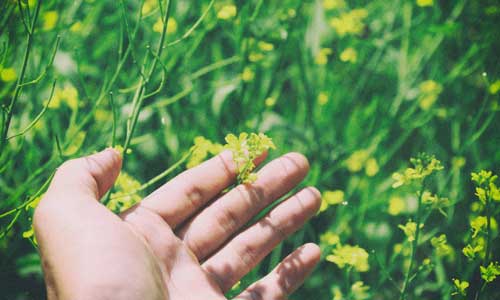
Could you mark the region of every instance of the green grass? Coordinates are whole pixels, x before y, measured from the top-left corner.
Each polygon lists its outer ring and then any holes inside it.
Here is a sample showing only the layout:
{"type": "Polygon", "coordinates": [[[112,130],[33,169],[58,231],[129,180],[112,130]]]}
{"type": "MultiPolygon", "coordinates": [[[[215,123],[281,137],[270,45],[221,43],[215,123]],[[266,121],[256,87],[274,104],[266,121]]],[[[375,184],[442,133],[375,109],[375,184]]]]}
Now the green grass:
{"type": "MultiPolygon", "coordinates": [[[[303,152],[310,160],[311,172],[303,184],[317,186],[322,192],[342,190],[344,203],[330,205],[284,243],[242,281],[241,288],[265,274],[294,247],[307,241],[320,242],[320,236],[328,232],[338,235],[342,245],[359,245],[369,253],[367,273],[344,269],[324,259],[306,283],[291,299],[333,299],[332,289],[341,291],[346,299],[363,299],[349,292],[356,280],[370,286],[367,299],[400,299],[410,260],[414,264],[408,282],[407,299],[454,299],[452,277],[469,281],[468,298],[494,299],[499,297],[498,280],[484,286],[479,269],[489,258],[468,260],[461,251],[471,240],[470,220],[486,213],[500,222],[499,203],[491,200],[484,212],[472,210],[471,205],[478,202],[470,173],[485,169],[500,172],[500,140],[499,103],[500,71],[499,48],[500,6],[497,1],[435,1],[429,6],[419,6],[420,1],[305,1],[295,0],[273,1],[167,1],[145,0],[95,1],[27,1],[8,0],[0,2],[0,265],[0,289],[5,299],[40,299],[45,293],[36,249],[22,234],[30,229],[32,209],[25,207],[43,193],[55,169],[65,160],[116,145],[126,149],[124,171],[144,186],[143,196],[186,168],[184,163],[151,184],[147,183],[185,157],[198,135],[221,144],[227,133],[263,132],[272,138],[278,149],[271,152],[271,158],[289,151],[303,152]],[[393,189],[392,174],[408,168],[408,159],[422,152],[433,154],[441,161],[445,169],[426,179],[426,188],[450,201],[442,210],[417,213],[419,184],[393,189]],[[415,254],[406,253],[413,248],[399,226],[419,215],[423,224],[415,254]],[[445,233],[452,254],[439,255],[431,244],[431,239],[445,233]],[[389,214],[389,206],[397,202],[403,211],[389,214]],[[235,5],[237,14],[232,17],[230,5],[235,5]],[[165,29],[160,20],[171,20],[165,29]],[[430,265],[422,264],[429,257],[430,265]]],[[[490,226],[478,234],[489,241],[490,261],[498,261],[498,229],[490,226]]],[[[323,259],[336,247],[322,241],[323,259]]]]}

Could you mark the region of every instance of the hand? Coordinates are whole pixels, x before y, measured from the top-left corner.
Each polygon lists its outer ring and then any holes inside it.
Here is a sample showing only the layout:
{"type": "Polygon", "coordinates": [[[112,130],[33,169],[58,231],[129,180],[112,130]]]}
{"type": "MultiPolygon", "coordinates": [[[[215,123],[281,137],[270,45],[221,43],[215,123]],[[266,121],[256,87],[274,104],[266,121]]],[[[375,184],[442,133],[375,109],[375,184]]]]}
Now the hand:
{"type": "MultiPolygon", "coordinates": [[[[179,175],[148,196],[139,204],[116,216],[98,201],[114,183],[121,169],[121,156],[114,150],[108,149],[90,156],[68,161],[59,168],[47,192],[35,210],[34,223],[36,236],[39,244],[49,299],[127,299],[216,300],[225,299],[224,294],[286,237],[301,227],[320,207],[320,194],[314,187],[305,188],[273,209],[256,223],[246,227],[247,222],[260,211],[296,186],[305,176],[309,167],[306,158],[296,153],[290,153],[269,163],[259,171],[257,180],[254,184],[240,185],[222,195],[223,190],[233,183],[237,175],[230,151],[226,151],[202,164],[179,175]]],[[[319,248],[313,244],[306,244],[284,259],[271,273],[246,289],[237,299],[253,300],[284,299],[300,285],[319,260],[319,248]]],[[[256,163],[260,163],[265,158],[261,156],[256,163]]]]}

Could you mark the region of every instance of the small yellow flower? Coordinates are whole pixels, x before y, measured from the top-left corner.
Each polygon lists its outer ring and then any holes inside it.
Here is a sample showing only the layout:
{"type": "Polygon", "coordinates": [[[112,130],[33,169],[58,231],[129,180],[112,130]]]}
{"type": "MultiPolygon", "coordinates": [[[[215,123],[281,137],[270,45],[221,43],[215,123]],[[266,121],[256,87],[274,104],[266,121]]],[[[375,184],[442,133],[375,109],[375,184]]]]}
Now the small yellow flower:
{"type": "Polygon", "coordinates": [[[487,282],[491,282],[495,280],[497,276],[500,276],[500,264],[497,262],[490,262],[488,266],[487,267],[481,266],[480,267],[481,278],[487,282]]]}
{"type": "Polygon", "coordinates": [[[141,186],[140,182],[125,172],[122,171],[115,182],[116,192],[112,193],[110,197],[110,200],[107,205],[108,209],[112,210],[113,212],[118,213],[122,212],[131,207],[140,201],[141,199],[140,195],[137,193],[141,186]]]}
{"type": "MultiPolygon", "coordinates": [[[[409,242],[413,242],[415,240],[416,236],[416,231],[417,225],[416,223],[412,221],[408,221],[405,225],[398,225],[398,226],[405,234],[406,235],[409,242]]],[[[420,224],[420,229],[423,228],[424,224],[420,224]]]]}
{"type": "Polygon", "coordinates": [[[0,71],[0,79],[5,82],[9,82],[14,81],[17,79],[17,74],[14,68],[5,68],[0,71]]]}
{"type": "Polygon", "coordinates": [[[429,80],[422,82],[419,86],[419,97],[418,99],[420,108],[423,110],[427,110],[435,103],[439,96],[442,91],[442,86],[438,83],[433,80],[429,80]]]}
{"type": "MultiPolygon", "coordinates": [[[[178,26],[177,22],[173,17],[169,17],[167,24],[166,33],[167,34],[172,34],[176,32],[177,32],[178,26]]],[[[153,31],[159,33],[161,33],[163,30],[163,22],[162,18],[159,17],[153,26],[153,31]]]]}
{"type": "Polygon", "coordinates": [[[369,154],[367,150],[358,150],[354,152],[353,152],[349,158],[345,161],[348,170],[353,173],[360,171],[362,169],[366,162],[369,157],[369,154]]]}
{"type": "Polygon", "coordinates": [[[347,266],[352,266],[356,271],[361,272],[365,272],[369,270],[368,257],[369,257],[368,252],[362,248],[356,245],[337,245],[337,248],[333,249],[331,254],[326,256],[326,260],[335,264],[342,269],[347,266]]]}
{"type": "Polygon", "coordinates": [[[329,100],[328,94],[324,91],[322,91],[318,94],[317,101],[320,106],[323,106],[327,104],[329,100]]]}
{"type": "Polygon", "coordinates": [[[368,11],[365,9],[354,9],[349,12],[343,13],[339,16],[331,19],[330,22],[330,26],[334,28],[338,35],[342,37],[349,34],[356,35],[360,35],[363,31],[365,27],[364,22],[363,24],[364,19],[368,16],[368,11]]]}
{"type": "Polygon", "coordinates": [[[328,56],[332,54],[333,53],[331,49],[329,48],[324,48],[320,49],[315,58],[315,63],[319,65],[326,65],[328,62],[328,56]]]}
{"type": "Polygon", "coordinates": [[[368,292],[370,287],[363,284],[365,283],[361,281],[356,281],[351,287],[351,294],[353,295],[353,299],[360,300],[364,300],[369,298],[369,294],[368,292]]]}
{"type": "Polygon", "coordinates": [[[243,71],[241,75],[241,79],[246,82],[249,82],[253,80],[255,76],[255,74],[253,70],[250,67],[246,66],[243,71]]]}
{"type": "Polygon", "coordinates": [[[83,27],[83,26],[81,21],[79,21],[75,22],[70,28],[70,31],[76,33],[81,32],[83,27]]]}
{"type": "Polygon", "coordinates": [[[142,7],[142,15],[146,15],[147,14],[157,7],[158,1],[156,0],[145,0],[142,7]]]}
{"type": "Polygon", "coordinates": [[[327,232],[321,235],[320,237],[320,241],[325,244],[329,246],[332,246],[338,244],[340,241],[340,237],[336,234],[330,231],[327,231],[327,232]]]}
{"type": "Polygon", "coordinates": [[[438,256],[447,256],[452,255],[454,251],[452,247],[447,243],[447,240],[446,235],[442,234],[440,236],[431,238],[431,244],[434,248],[438,256]]]}
{"type": "Polygon", "coordinates": [[[265,57],[262,53],[258,52],[252,52],[254,51],[250,52],[249,56],[248,57],[250,62],[257,62],[261,60],[265,57]]]}
{"type": "Polygon", "coordinates": [[[466,290],[469,286],[469,282],[465,281],[462,281],[458,279],[453,279],[453,282],[455,290],[452,294],[453,295],[459,295],[466,296],[466,290]]]}
{"type": "Polygon", "coordinates": [[[433,6],[434,4],[434,0],[416,0],[416,4],[421,7],[426,7],[433,6]]]}
{"type": "MultiPolygon", "coordinates": [[[[476,254],[481,254],[482,250],[483,252],[484,248],[482,245],[476,245],[474,246],[470,244],[468,244],[462,249],[462,253],[469,259],[472,260],[476,258],[476,254]]],[[[481,256],[483,255],[479,255],[481,256]]]]}
{"type": "Polygon", "coordinates": [[[356,63],[357,59],[357,52],[354,48],[350,47],[347,47],[340,55],[340,60],[344,62],[356,63]]]}
{"type": "Polygon", "coordinates": [[[341,190],[335,190],[333,191],[325,191],[322,198],[330,205],[334,205],[342,203],[344,200],[344,192],[341,190]]]}
{"type": "Polygon", "coordinates": [[[325,10],[332,10],[342,8],[344,8],[346,4],[344,0],[324,0],[323,2],[323,6],[325,10]]]}
{"type": "Polygon", "coordinates": [[[265,99],[265,105],[268,107],[272,107],[276,104],[277,100],[275,97],[269,97],[265,99]]]}
{"type": "Polygon", "coordinates": [[[260,50],[268,52],[274,50],[274,45],[271,43],[266,42],[262,41],[259,41],[257,45],[260,50]]]}
{"type": "Polygon", "coordinates": [[[229,5],[224,5],[217,13],[217,18],[223,20],[228,20],[234,18],[237,14],[237,8],[236,6],[232,4],[227,4],[229,5]]]}
{"type": "Polygon", "coordinates": [[[43,22],[42,29],[46,31],[50,31],[50,30],[54,29],[57,24],[58,18],[59,20],[59,15],[57,11],[53,10],[51,11],[47,11],[43,13],[42,18],[43,22]]]}
{"type": "Polygon", "coordinates": [[[365,172],[367,176],[371,177],[375,176],[378,172],[379,171],[379,167],[376,159],[374,158],[369,158],[366,162],[365,168],[365,172]]]}
{"type": "Polygon", "coordinates": [[[398,215],[406,209],[406,204],[404,200],[401,197],[397,196],[392,196],[389,201],[388,212],[389,214],[394,216],[398,215]]]}
{"type": "Polygon", "coordinates": [[[488,88],[490,94],[497,94],[500,90],[500,79],[497,80],[491,84],[490,83],[489,90],[488,88]]]}

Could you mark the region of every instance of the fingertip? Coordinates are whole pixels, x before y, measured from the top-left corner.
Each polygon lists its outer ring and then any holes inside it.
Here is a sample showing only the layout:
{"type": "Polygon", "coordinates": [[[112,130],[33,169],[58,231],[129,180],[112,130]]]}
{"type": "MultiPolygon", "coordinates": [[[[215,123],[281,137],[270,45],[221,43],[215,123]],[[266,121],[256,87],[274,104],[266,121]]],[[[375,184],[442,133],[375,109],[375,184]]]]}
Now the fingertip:
{"type": "Polygon", "coordinates": [[[310,166],[308,158],[301,153],[297,152],[290,152],[286,154],[283,157],[291,159],[296,165],[302,169],[306,170],[308,172],[310,168],[310,166]]]}

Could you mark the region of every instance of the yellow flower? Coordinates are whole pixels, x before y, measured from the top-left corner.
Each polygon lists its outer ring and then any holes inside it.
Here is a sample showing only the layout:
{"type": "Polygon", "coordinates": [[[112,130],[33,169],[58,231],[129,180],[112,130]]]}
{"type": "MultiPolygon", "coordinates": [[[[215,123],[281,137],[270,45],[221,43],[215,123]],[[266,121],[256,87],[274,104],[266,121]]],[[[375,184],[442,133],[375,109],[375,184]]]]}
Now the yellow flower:
{"type": "MultiPolygon", "coordinates": [[[[178,25],[176,21],[173,17],[169,17],[167,24],[166,33],[167,34],[173,34],[173,33],[177,32],[178,25]]],[[[161,33],[163,30],[163,19],[159,17],[153,26],[153,31],[156,32],[161,33]]]]}
{"type": "Polygon", "coordinates": [[[325,191],[322,198],[330,205],[334,205],[342,203],[344,200],[344,192],[341,190],[335,190],[333,191],[325,191]]]}
{"type": "Polygon", "coordinates": [[[369,157],[369,155],[368,151],[364,150],[358,150],[354,152],[353,152],[349,158],[345,161],[348,170],[353,173],[357,172],[361,170],[365,164],[365,163],[369,157]]]}
{"type": "Polygon", "coordinates": [[[268,107],[272,107],[276,104],[277,100],[275,97],[269,97],[265,99],[265,105],[268,107]]]}
{"type": "Polygon", "coordinates": [[[421,7],[424,7],[433,6],[434,2],[434,0],[416,0],[416,4],[421,7]]]}
{"type": "Polygon", "coordinates": [[[158,0],[147,0],[145,1],[144,2],[142,8],[142,15],[145,15],[152,11],[157,7],[158,0]]]}
{"type": "Polygon", "coordinates": [[[46,31],[50,31],[50,30],[54,29],[57,24],[57,22],[59,18],[58,12],[54,10],[50,11],[47,11],[43,13],[42,18],[43,22],[42,29],[46,31]]]}
{"type": "Polygon", "coordinates": [[[438,97],[442,91],[442,86],[438,83],[433,80],[429,80],[422,82],[419,86],[419,97],[418,99],[420,108],[423,110],[427,110],[435,103],[438,98],[438,97]]]}
{"type": "MultiPolygon", "coordinates": [[[[471,244],[467,244],[462,250],[462,252],[468,259],[472,260],[476,258],[476,253],[483,254],[481,253],[484,249],[485,248],[481,245],[477,245],[473,246],[471,244]]],[[[479,255],[482,256],[484,255],[479,255]]]]}
{"type": "Polygon", "coordinates": [[[246,82],[252,81],[254,79],[255,75],[254,71],[250,68],[251,67],[246,66],[243,71],[241,75],[241,79],[246,82]]]}
{"type": "MultiPolygon", "coordinates": [[[[63,88],[56,88],[53,96],[49,104],[49,108],[56,109],[60,107],[62,103],[64,103],[73,110],[76,110],[78,107],[78,92],[75,87],[71,83],[66,83],[63,88]]],[[[47,99],[45,103],[48,101],[47,99]]]]}
{"type": "Polygon", "coordinates": [[[395,216],[398,215],[406,209],[406,204],[404,200],[400,197],[396,196],[392,196],[389,201],[388,213],[391,215],[395,216]]]}
{"type": "Polygon", "coordinates": [[[347,266],[353,267],[356,271],[361,272],[365,272],[369,270],[368,258],[369,256],[367,252],[362,248],[356,245],[346,245],[342,246],[337,244],[337,248],[333,249],[331,254],[326,257],[326,260],[335,264],[341,269],[347,266]]]}
{"type": "Polygon", "coordinates": [[[262,41],[259,41],[257,45],[260,50],[268,52],[273,50],[274,49],[274,45],[271,43],[266,42],[262,41]]]}
{"type": "Polygon", "coordinates": [[[329,48],[323,48],[321,49],[320,49],[315,58],[315,63],[319,65],[326,65],[328,62],[328,56],[332,54],[332,50],[329,48]]]}
{"type": "Polygon", "coordinates": [[[5,68],[0,71],[0,79],[5,82],[9,82],[14,81],[17,79],[17,74],[14,68],[5,68]]]}
{"type": "Polygon", "coordinates": [[[340,55],[340,60],[344,62],[346,62],[355,63],[357,60],[357,52],[354,48],[350,47],[347,47],[340,55]]]}
{"type": "Polygon", "coordinates": [[[232,4],[227,4],[229,5],[224,5],[217,13],[217,17],[218,19],[227,20],[231,19],[235,17],[237,13],[237,8],[236,6],[232,4]]]}
{"type": "Polygon", "coordinates": [[[351,293],[353,297],[353,299],[360,300],[368,299],[369,297],[368,290],[369,292],[369,286],[364,285],[364,282],[360,281],[356,281],[351,287],[351,293]]]}
{"type": "Polygon", "coordinates": [[[327,104],[329,100],[328,94],[326,92],[322,91],[318,94],[317,101],[320,106],[323,106],[327,104]]]}
{"type": "Polygon", "coordinates": [[[106,206],[111,210],[117,213],[122,212],[131,207],[140,201],[141,197],[137,193],[141,186],[140,182],[125,172],[122,171],[115,182],[116,192],[112,193],[110,197],[110,200],[106,206]]]}
{"type": "Polygon", "coordinates": [[[495,280],[497,276],[500,276],[500,266],[498,262],[490,262],[488,266],[486,267],[480,266],[481,278],[487,282],[491,282],[495,280]]]}
{"type": "Polygon", "coordinates": [[[447,256],[452,255],[454,250],[453,249],[447,242],[447,240],[446,235],[442,234],[440,236],[431,238],[430,243],[431,241],[431,244],[434,248],[438,256],[447,256]]]}
{"type": "Polygon", "coordinates": [[[344,8],[345,6],[345,1],[343,0],[324,0],[323,2],[323,6],[325,10],[331,10],[335,9],[344,8]]]}
{"type": "Polygon", "coordinates": [[[453,282],[455,290],[452,294],[453,295],[459,295],[466,296],[466,290],[469,286],[469,282],[465,281],[462,281],[458,279],[453,279],[453,282]]]}
{"type": "Polygon", "coordinates": [[[320,237],[320,241],[325,244],[329,246],[332,246],[338,244],[340,241],[340,237],[336,234],[330,231],[327,231],[327,232],[321,235],[320,237]]]}
{"type": "Polygon", "coordinates": [[[365,168],[365,172],[367,176],[372,177],[378,173],[379,169],[379,167],[376,159],[374,158],[369,158],[366,162],[365,168]]]}
{"type": "Polygon", "coordinates": [[[191,168],[198,165],[206,159],[208,155],[217,155],[222,151],[223,147],[221,144],[215,143],[209,140],[202,136],[198,136],[194,138],[194,142],[193,151],[187,163],[187,168],[191,168]]]}
{"type": "Polygon", "coordinates": [[[365,27],[364,22],[363,24],[364,19],[368,16],[368,11],[365,9],[355,9],[349,12],[343,13],[339,16],[331,19],[330,22],[330,26],[334,28],[338,35],[342,37],[348,34],[358,35],[362,33],[365,27]]]}
{"type": "Polygon", "coordinates": [[[254,51],[250,52],[249,57],[248,57],[250,62],[257,62],[261,60],[265,57],[262,53],[256,52],[252,52],[254,51]]]}
{"type": "MultiPolygon", "coordinates": [[[[417,225],[416,223],[412,221],[408,221],[405,225],[398,225],[398,226],[405,234],[406,235],[409,242],[413,242],[415,239],[417,225]]],[[[424,224],[420,224],[420,229],[423,228],[424,224]]]]}
{"type": "Polygon", "coordinates": [[[82,28],[83,26],[81,21],[78,21],[76,22],[71,26],[69,30],[72,32],[76,33],[82,31],[82,28]]]}
{"type": "Polygon", "coordinates": [[[497,80],[491,84],[490,83],[489,90],[488,88],[490,94],[497,94],[500,90],[500,79],[497,80]]]}

